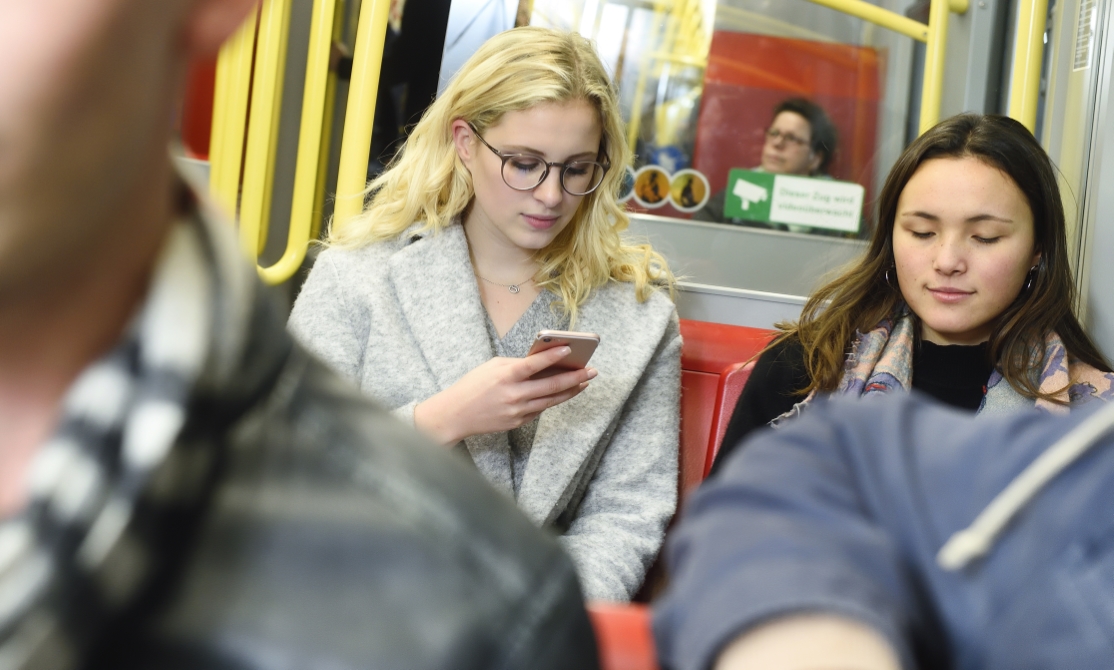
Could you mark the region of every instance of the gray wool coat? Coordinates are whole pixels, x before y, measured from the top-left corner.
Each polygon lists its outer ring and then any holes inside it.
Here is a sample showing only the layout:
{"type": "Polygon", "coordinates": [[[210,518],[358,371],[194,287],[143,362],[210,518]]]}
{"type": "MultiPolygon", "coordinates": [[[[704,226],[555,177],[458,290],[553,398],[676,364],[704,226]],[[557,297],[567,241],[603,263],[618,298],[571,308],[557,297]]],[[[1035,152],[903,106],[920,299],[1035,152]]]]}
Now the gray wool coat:
{"type": "MultiPolygon", "coordinates": [[[[600,373],[582,394],[541,414],[517,498],[518,507],[538,526],[553,528],[574,560],[587,599],[626,601],[635,593],[662,543],[666,526],[675,509],[677,492],[681,337],[674,304],[660,292],[639,304],[629,283],[612,282],[596,290],[580,308],[576,329],[598,333],[602,340],[590,363],[600,373]]],[[[462,226],[454,225],[439,233],[409,231],[398,239],[354,250],[330,249],[321,253],[294,306],[289,325],[295,337],[337,371],[356,381],[362,389],[412,425],[414,407],[494,356],[462,226]]],[[[506,432],[473,436],[464,441],[475,467],[496,487],[513,496],[510,444],[506,432]]]]}

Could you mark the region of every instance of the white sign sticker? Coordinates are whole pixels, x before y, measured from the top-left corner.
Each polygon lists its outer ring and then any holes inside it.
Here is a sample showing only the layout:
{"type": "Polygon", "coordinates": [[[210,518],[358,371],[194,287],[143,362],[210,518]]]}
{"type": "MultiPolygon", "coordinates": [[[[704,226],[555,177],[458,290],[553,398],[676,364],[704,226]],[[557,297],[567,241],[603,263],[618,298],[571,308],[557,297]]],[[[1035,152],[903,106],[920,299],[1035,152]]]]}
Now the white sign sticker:
{"type": "Polygon", "coordinates": [[[860,227],[865,189],[860,184],[830,180],[781,175],[777,175],[774,180],[769,219],[781,223],[801,225],[856,233],[860,227]]]}

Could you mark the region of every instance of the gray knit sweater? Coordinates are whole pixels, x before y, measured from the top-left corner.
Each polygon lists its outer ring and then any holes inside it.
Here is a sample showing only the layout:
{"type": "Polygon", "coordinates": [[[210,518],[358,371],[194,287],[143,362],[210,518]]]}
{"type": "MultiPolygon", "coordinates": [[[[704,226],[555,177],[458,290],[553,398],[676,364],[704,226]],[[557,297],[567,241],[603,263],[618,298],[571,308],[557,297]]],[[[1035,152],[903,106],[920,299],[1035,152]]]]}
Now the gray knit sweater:
{"type": "MultiPolygon", "coordinates": [[[[496,357],[521,358],[526,356],[535,339],[536,334],[541,330],[568,330],[568,317],[563,317],[554,311],[555,295],[548,291],[543,291],[513,326],[501,338],[490,318],[485,319],[496,357]]],[[[540,417],[508,432],[508,440],[511,452],[512,483],[514,496],[517,499],[540,417]]]]}
{"type": "MultiPolygon", "coordinates": [[[[518,474],[508,432],[471,436],[464,441],[474,464],[494,486],[515,497],[521,510],[538,525],[553,528],[574,560],[588,599],[627,600],[636,591],[659,548],[676,503],[679,432],[680,356],[681,341],[675,306],[659,292],[638,303],[631,284],[612,282],[596,290],[581,307],[575,328],[600,334],[602,340],[590,364],[600,372],[582,394],[542,413],[518,474]]],[[[353,250],[331,249],[321,253],[296,302],[288,325],[300,342],[406,421],[413,422],[413,408],[495,355],[462,228],[454,224],[439,234],[409,232],[397,240],[353,250]]]]}

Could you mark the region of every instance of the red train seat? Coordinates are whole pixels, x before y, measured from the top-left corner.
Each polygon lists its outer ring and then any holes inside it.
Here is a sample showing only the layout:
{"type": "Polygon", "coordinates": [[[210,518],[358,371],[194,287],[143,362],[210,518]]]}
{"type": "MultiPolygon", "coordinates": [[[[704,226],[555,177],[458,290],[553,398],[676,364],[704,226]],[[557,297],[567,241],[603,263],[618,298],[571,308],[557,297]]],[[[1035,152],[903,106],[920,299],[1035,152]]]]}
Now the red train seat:
{"type": "MultiPolygon", "coordinates": [[[[679,462],[679,488],[678,511],[687,496],[702,482],[710,468],[738,397],[753,367],[751,360],[763,349],[776,333],[769,330],[681,319],[680,326],[683,339],[682,358],[681,430],[679,462]]],[[[665,587],[665,573],[660,561],[655,561],[648,572],[644,584],[634,598],[635,602],[649,602],[665,587]]]]}
{"type": "Polygon", "coordinates": [[[735,406],[741,393],[755,366],[755,361],[751,360],[746,362],[735,363],[721,373],[711,422],[703,477],[707,477],[720,447],[735,406]]]}
{"type": "Polygon", "coordinates": [[[770,330],[681,319],[681,332],[684,339],[682,354],[681,440],[680,452],[680,496],[682,500],[704,479],[721,440],[737,399],[753,366],[746,366],[776,334],[770,330]]]}
{"type": "Polygon", "coordinates": [[[588,611],[596,636],[602,670],[659,670],[650,627],[650,614],[648,606],[635,604],[631,605],[593,602],[588,604],[588,611]]]}

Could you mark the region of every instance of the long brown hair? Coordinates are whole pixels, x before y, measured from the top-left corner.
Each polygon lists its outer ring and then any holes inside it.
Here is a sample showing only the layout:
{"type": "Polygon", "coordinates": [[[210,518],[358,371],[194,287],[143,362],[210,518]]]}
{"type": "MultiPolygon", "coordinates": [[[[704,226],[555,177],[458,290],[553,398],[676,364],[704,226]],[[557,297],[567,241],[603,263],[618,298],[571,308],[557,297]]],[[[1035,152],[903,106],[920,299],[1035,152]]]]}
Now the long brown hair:
{"type": "MultiPolygon", "coordinates": [[[[1035,250],[1042,254],[1031,282],[999,316],[989,338],[989,355],[999,371],[1017,392],[1031,399],[1041,398],[1056,401],[1051,395],[1041,393],[1031,368],[1040,364],[1046,334],[1057,332],[1070,356],[1103,371],[1112,371],[1109,364],[1086,334],[1072,311],[1076,292],[1069,269],[1064,212],[1053,166],[1046,153],[1029,131],[1017,121],[1003,116],[964,114],[943,121],[914,141],[901,155],[890,172],[880,196],[878,222],[866,253],[845,271],[810,296],[797,323],[777,323],[783,333],[773,344],[795,335],[802,343],[810,384],[805,391],[835,391],[842,376],[845,360],[857,332],[868,332],[886,318],[893,318],[904,303],[896,278],[892,240],[899,196],[919,166],[930,159],[973,157],[1009,176],[1025,195],[1033,217],[1035,250]]],[[[914,314],[916,333],[920,333],[920,319],[914,314]]]]}

